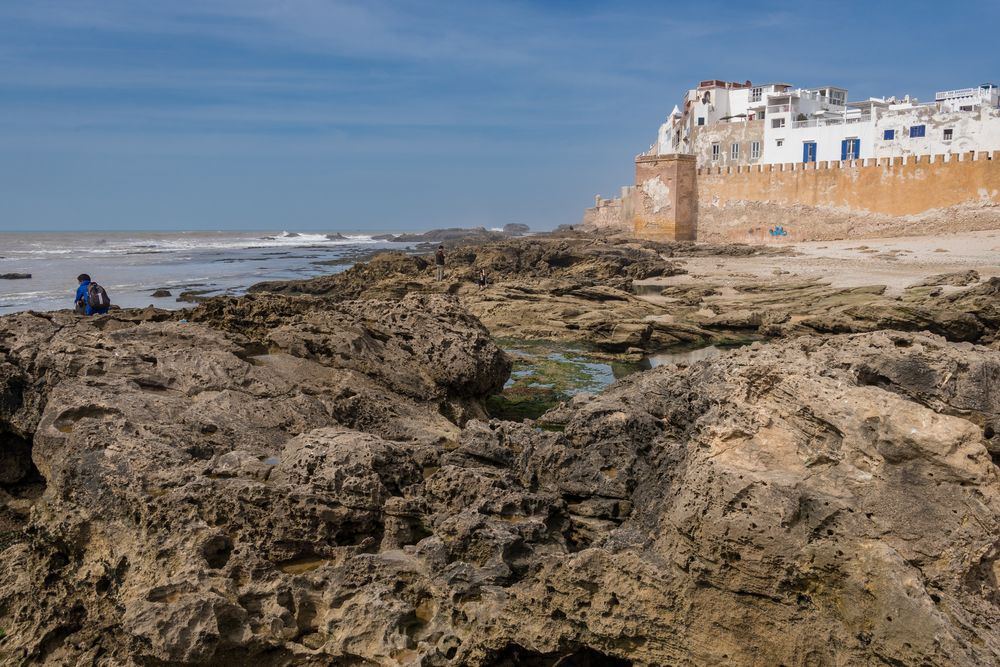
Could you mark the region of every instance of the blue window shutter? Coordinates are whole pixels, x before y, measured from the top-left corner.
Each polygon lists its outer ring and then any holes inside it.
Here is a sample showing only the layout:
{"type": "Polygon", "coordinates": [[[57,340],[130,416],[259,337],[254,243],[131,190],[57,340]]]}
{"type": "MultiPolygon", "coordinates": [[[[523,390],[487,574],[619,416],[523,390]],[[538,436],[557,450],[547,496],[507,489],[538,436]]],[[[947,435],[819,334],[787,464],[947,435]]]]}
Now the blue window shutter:
{"type": "Polygon", "coordinates": [[[854,154],[856,159],[860,159],[860,138],[856,139],[854,139],[854,154]]]}
{"type": "Polygon", "coordinates": [[[847,158],[848,140],[842,140],[841,160],[846,160],[847,158]]]}
{"type": "Polygon", "coordinates": [[[809,151],[808,143],[803,143],[803,156],[802,160],[803,162],[804,163],[808,162],[808,149],[809,151]]]}
{"type": "Polygon", "coordinates": [[[894,138],[894,130],[892,129],[886,129],[884,132],[884,140],[893,140],[894,138]]]}

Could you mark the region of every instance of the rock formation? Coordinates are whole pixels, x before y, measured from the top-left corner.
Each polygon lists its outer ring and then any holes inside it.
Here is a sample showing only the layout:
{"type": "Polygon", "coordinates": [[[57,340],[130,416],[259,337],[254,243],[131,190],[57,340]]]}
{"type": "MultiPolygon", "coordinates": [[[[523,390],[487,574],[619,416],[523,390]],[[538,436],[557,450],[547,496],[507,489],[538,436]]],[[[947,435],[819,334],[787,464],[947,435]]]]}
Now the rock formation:
{"type": "Polygon", "coordinates": [[[501,386],[510,366],[482,328],[445,296],[412,296],[399,302],[346,302],[336,306],[316,298],[259,296],[202,304],[189,322],[21,314],[0,319],[3,445],[25,441],[46,487],[25,518],[25,536],[0,551],[0,659],[4,664],[567,665],[985,665],[1000,660],[1000,482],[995,461],[998,406],[991,388],[1000,374],[1000,353],[927,334],[889,332],[791,339],[780,345],[756,345],[682,369],[666,367],[632,376],[597,396],[582,396],[543,417],[550,428],[470,418],[477,400],[501,386]]]}
{"type": "Polygon", "coordinates": [[[663,255],[683,246],[651,243],[615,242],[586,238],[520,239],[451,248],[447,254],[447,280],[443,283],[434,282],[432,262],[426,257],[387,252],[341,273],[303,281],[261,283],[251,288],[253,292],[314,295],[335,301],[364,298],[398,299],[412,292],[443,291],[459,295],[461,302],[497,336],[558,340],[581,339],[610,352],[625,352],[630,349],[659,348],[680,342],[710,340],[714,335],[692,326],[654,320],[664,309],[639,298],[631,291],[633,281],[684,273],[683,267],[663,255]],[[483,293],[473,286],[481,269],[486,271],[492,287],[483,293]]]}
{"type": "Polygon", "coordinates": [[[992,343],[1000,320],[996,282],[944,277],[894,300],[878,288],[841,289],[792,277],[731,288],[696,280],[641,299],[635,281],[683,272],[679,257],[703,251],[681,245],[602,243],[584,237],[537,242],[517,240],[450,253],[451,280],[435,285],[424,258],[389,254],[333,277],[263,288],[247,297],[210,299],[187,312],[121,310],[103,317],[24,313],[0,318],[0,665],[514,666],[533,665],[981,666],[1000,663],[1000,403],[1000,352],[976,343],[992,343]],[[475,312],[488,321],[524,315],[517,331],[580,337],[610,349],[641,344],[674,330],[707,337],[750,331],[779,337],[684,367],[667,366],[629,376],[598,395],[579,395],[530,423],[487,420],[482,401],[505,385],[511,365],[475,312]],[[456,279],[486,266],[502,281],[482,293],[456,279]],[[931,329],[940,335],[884,329],[931,329]]]}
{"type": "Polygon", "coordinates": [[[998,277],[980,283],[976,271],[933,276],[895,296],[888,296],[884,285],[836,287],[821,279],[779,274],[768,279],[748,277],[735,286],[725,285],[715,276],[696,276],[665,288],[655,286],[660,279],[687,274],[685,259],[699,257],[730,258],[790,254],[789,248],[656,242],[582,236],[536,237],[467,245],[449,249],[446,281],[435,282],[430,257],[385,252],[344,272],[307,280],[257,284],[252,292],[313,295],[335,302],[354,299],[400,299],[413,292],[457,294],[463,306],[481,320],[495,336],[581,342],[608,353],[641,353],[680,344],[706,344],[820,333],[853,333],[892,329],[936,332],[951,340],[989,343],[1000,324],[995,298],[1000,286],[998,277]],[[485,270],[491,285],[487,291],[474,286],[480,270],[485,270]]]}

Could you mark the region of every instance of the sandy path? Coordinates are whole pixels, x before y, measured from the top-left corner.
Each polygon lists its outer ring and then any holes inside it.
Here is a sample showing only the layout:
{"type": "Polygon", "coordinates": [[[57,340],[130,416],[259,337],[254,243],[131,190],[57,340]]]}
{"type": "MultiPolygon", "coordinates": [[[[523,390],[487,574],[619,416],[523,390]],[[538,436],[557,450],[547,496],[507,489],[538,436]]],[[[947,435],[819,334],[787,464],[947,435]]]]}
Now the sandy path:
{"type": "Polygon", "coordinates": [[[643,282],[663,285],[708,278],[717,283],[736,284],[748,278],[767,278],[787,272],[803,277],[823,279],[834,286],[849,287],[878,284],[887,286],[887,293],[895,294],[930,275],[975,269],[984,279],[1000,275],[1000,231],[982,231],[944,235],[834,241],[787,243],[797,254],[792,256],[732,257],[713,256],[683,259],[689,275],[643,282]]]}

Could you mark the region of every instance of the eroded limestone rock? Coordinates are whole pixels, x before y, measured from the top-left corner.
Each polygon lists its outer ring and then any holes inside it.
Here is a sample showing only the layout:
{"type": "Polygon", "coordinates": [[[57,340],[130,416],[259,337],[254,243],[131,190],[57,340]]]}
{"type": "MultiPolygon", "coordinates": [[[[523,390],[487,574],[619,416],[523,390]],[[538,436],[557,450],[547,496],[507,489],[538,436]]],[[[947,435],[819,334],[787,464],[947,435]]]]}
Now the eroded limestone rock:
{"type": "MultiPolygon", "coordinates": [[[[924,334],[884,333],[802,338],[743,348],[684,368],[664,367],[632,376],[599,395],[583,396],[545,415],[552,432],[526,424],[472,420],[462,428],[386,384],[386,375],[331,365],[346,348],[331,318],[386,311],[358,304],[341,311],[307,310],[288,322],[315,344],[282,347],[263,361],[255,340],[281,345],[280,326],[262,327],[246,337],[194,323],[140,323],[100,332],[97,322],[21,315],[2,319],[4,356],[43,403],[7,402],[0,418],[33,432],[34,458],[48,485],[31,512],[27,540],[0,551],[0,615],[5,625],[0,654],[8,664],[515,665],[519,664],[696,665],[986,665],[1000,661],[1000,479],[990,451],[997,405],[987,390],[1000,365],[1000,352],[924,334]],[[382,416],[352,420],[341,391],[361,386],[382,416]]],[[[236,304],[205,319],[234,331],[246,312],[236,304]]],[[[428,376],[463,391],[490,383],[427,370],[428,376]]],[[[404,338],[412,332],[389,315],[370,330],[404,338]]],[[[439,363],[436,353],[414,346],[411,364],[439,363]]],[[[442,332],[459,324],[431,304],[442,332]]],[[[487,372],[494,353],[474,345],[487,372]]]]}

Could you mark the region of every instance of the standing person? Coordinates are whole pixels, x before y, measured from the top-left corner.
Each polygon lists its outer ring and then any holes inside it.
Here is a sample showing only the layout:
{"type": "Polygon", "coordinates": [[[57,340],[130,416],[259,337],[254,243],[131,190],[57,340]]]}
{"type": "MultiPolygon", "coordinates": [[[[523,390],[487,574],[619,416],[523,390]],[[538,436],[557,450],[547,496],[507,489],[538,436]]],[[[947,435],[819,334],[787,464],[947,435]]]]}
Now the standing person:
{"type": "Polygon", "coordinates": [[[487,276],[484,268],[481,268],[479,274],[478,278],[478,282],[480,290],[485,289],[487,286],[488,281],[487,280],[487,276]]]}
{"type": "Polygon", "coordinates": [[[110,301],[104,288],[92,280],[88,274],[79,274],[78,279],[78,287],[75,298],[75,309],[78,314],[92,315],[97,314],[105,314],[109,311],[110,301]]]}
{"type": "Polygon", "coordinates": [[[444,279],[445,254],[443,244],[439,246],[435,254],[436,274],[436,278],[439,282],[444,279]]]}

